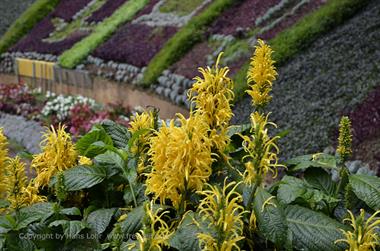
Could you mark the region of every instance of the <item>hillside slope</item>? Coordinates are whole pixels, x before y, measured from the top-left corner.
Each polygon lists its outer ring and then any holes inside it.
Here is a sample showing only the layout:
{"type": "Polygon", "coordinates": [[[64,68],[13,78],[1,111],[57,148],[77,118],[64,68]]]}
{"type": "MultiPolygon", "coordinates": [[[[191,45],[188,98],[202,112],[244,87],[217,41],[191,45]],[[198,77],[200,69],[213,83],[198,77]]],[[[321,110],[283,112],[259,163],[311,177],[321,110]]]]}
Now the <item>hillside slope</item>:
{"type": "MultiPolygon", "coordinates": [[[[273,93],[273,100],[268,109],[273,112],[270,118],[277,123],[281,130],[290,130],[289,134],[282,140],[281,149],[286,149],[282,156],[292,156],[305,153],[319,151],[325,147],[332,144],[339,118],[348,111],[353,109],[364,100],[373,88],[380,84],[380,0],[375,0],[363,10],[344,24],[316,41],[306,50],[296,56],[284,66],[278,69],[279,77],[274,84],[273,93]]],[[[250,113],[250,99],[247,97],[235,105],[235,123],[247,121],[250,113]]]]}
{"type": "Polygon", "coordinates": [[[0,37],[4,34],[10,25],[36,0],[1,0],[0,5],[0,11],[1,15],[0,24],[0,37]]]}

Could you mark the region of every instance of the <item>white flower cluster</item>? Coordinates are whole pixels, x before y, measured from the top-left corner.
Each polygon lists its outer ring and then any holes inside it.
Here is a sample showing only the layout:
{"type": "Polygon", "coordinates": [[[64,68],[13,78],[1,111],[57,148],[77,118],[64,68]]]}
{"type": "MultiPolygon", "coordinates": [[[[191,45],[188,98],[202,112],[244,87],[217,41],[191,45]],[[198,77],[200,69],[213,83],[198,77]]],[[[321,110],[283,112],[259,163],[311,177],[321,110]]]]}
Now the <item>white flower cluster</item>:
{"type": "Polygon", "coordinates": [[[46,97],[49,98],[53,98],[47,102],[43,108],[41,112],[42,117],[43,116],[47,116],[55,114],[60,121],[62,121],[68,118],[70,110],[76,105],[79,104],[86,104],[95,109],[96,105],[96,104],[95,100],[81,96],[66,96],[60,95],[56,96],[54,93],[48,92],[47,91],[46,97]]]}

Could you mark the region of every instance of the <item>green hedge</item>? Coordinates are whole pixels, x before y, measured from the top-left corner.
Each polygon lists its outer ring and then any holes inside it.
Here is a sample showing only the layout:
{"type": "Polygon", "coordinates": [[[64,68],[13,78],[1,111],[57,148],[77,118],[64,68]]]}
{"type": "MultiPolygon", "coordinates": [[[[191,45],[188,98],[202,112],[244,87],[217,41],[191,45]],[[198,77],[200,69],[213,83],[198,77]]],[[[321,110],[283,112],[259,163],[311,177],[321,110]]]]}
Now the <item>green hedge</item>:
{"type": "Polygon", "coordinates": [[[113,32],[122,24],[132,19],[138,11],[142,9],[149,1],[147,0],[129,0],[116,11],[112,15],[96,26],[95,30],[87,37],[77,43],[70,49],[64,52],[59,58],[59,63],[62,67],[67,68],[73,68],[83,60],[95,49],[114,33],[113,32]]]}
{"type": "MultiPolygon", "coordinates": [[[[319,9],[303,18],[293,26],[281,32],[274,38],[268,42],[274,50],[273,58],[278,66],[284,63],[302,49],[304,49],[314,41],[317,37],[342,23],[353,15],[359,10],[368,4],[371,0],[330,0],[319,9]]],[[[235,92],[237,100],[241,99],[247,86],[246,78],[246,74],[249,67],[249,62],[246,62],[234,78],[235,82],[235,92]]]]}
{"type": "Polygon", "coordinates": [[[0,40],[0,54],[5,52],[14,44],[21,38],[30,30],[34,27],[34,25],[44,18],[47,14],[51,12],[59,2],[59,0],[37,0],[13,23],[4,35],[0,40]]]}
{"type": "Polygon", "coordinates": [[[212,22],[226,9],[236,2],[236,0],[216,0],[201,13],[190,20],[188,24],[184,26],[181,30],[174,35],[154,57],[148,65],[144,75],[143,84],[147,86],[155,82],[162,72],[186,54],[197,42],[201,41],[207,26],[212,22]]]}

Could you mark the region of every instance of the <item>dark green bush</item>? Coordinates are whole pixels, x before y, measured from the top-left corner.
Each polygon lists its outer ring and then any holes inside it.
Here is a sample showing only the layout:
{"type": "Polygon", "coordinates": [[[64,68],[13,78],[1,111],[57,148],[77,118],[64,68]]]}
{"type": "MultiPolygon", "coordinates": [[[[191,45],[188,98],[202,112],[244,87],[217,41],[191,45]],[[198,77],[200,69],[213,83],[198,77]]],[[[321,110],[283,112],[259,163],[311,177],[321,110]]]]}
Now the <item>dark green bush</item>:
{"type": "Polygon", "coordinates": [[[52,11],[59,2],[59,0],[38,0],[30,6],[11,26],[0,40],[0,54],[6,51],[21,38],[31,29],[32,29],[34,25],[44,18],[48,13],[52,11]]]}

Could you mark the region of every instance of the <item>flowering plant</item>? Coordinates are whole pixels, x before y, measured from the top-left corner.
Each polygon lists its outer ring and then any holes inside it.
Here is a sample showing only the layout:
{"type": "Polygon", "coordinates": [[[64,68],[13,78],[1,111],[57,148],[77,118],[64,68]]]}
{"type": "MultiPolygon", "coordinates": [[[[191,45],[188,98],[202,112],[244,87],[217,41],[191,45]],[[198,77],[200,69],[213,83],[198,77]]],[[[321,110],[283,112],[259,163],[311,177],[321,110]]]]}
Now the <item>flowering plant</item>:
{"type": "MultiPolygon", "coordinates": [[[[233,115],[230,104],[233,84],[228,76],[228,68],[215,67],[201,70],[202,76],[196,78],[197,83],[189,94],[194,105],[188,118],[180,114],[168,123],[159,123],[157,111],[144,111],[133,116],[129,129],[108,120],[95,125],[74,144],[71,137],[62,126],[47,131],[42,142],[43,152],[32,157],[32,164],[37,176],[28,182],[23,172],[25,167],[18,158],[7,159],[6,139],[0,131],[0,167],[5,178],[0,179],[0,205],[4,212],[0,219],[0,244],[2,248],[22,250],[47,249],[61,245],[64,249],[155,250],[328,250],[375,250],[379,247],[380,177],[351,173],[345,165],[351,154],[351,126],[347,117],[341,119],[339,141],[336,155],[321,153],[297,157],[281,163],[279,156],[280,152],[277,142],[281,137],[270,132],[271,127],[276,125],[270,121],[270,114],[266,112],[266,105],[271,101],[270,92],[276,71],[267,45],[261,40],[256,49],[247,78],[250,86],[248,93],[253,99],[254,111],[251,115],[251,122],[245,125],[231,126],[228,121],[233,115]],[[35,239],[47,232],[53,234],[54,238],[35,239]],[[339,177],[332,178],[332,171],[339,172],[339,177]],[[30,239],[23,239],[25,233],[29,233],[30,239]]],[[[88,106],[78,119],[90,112],[88,106]]]]}

